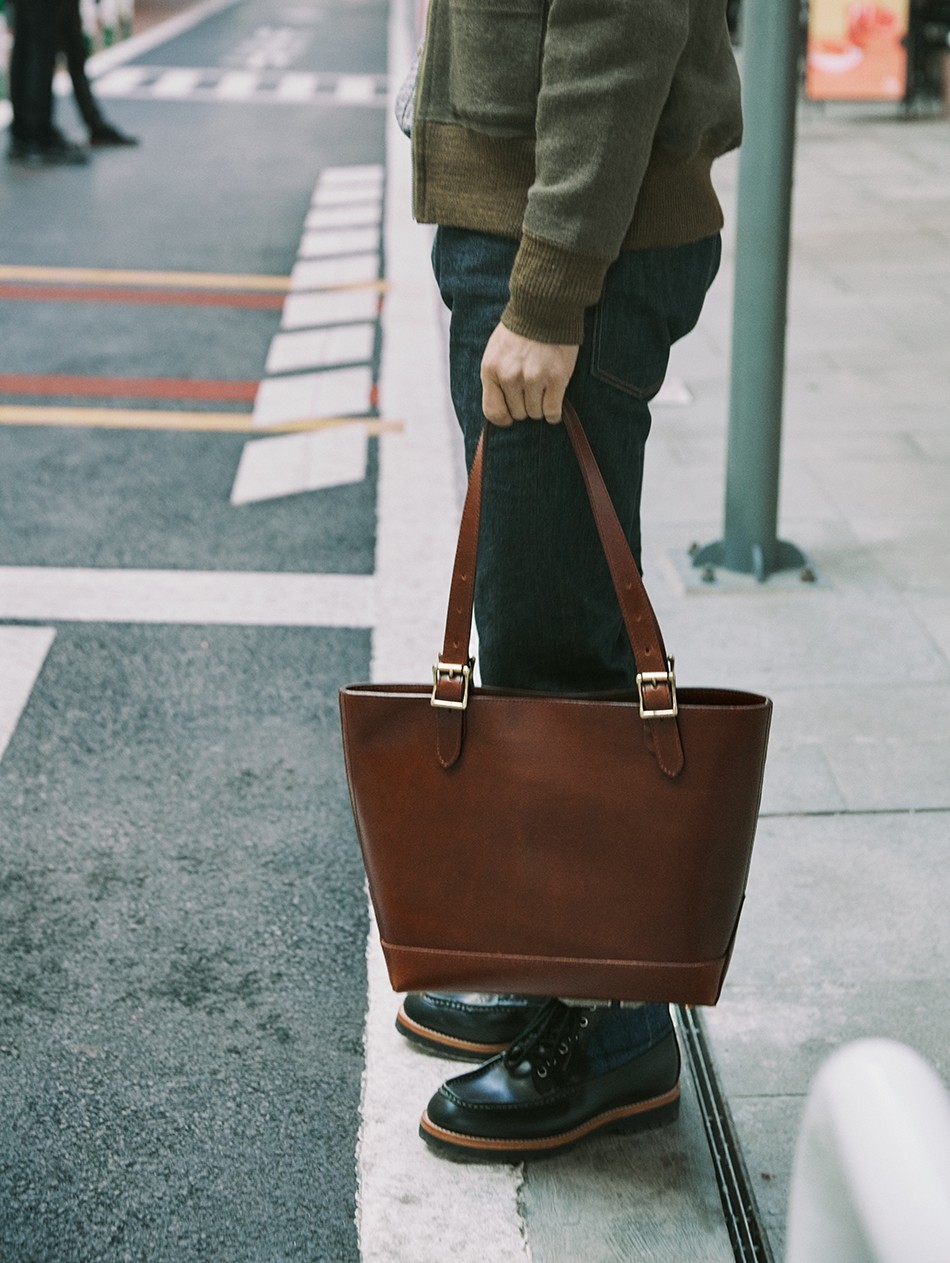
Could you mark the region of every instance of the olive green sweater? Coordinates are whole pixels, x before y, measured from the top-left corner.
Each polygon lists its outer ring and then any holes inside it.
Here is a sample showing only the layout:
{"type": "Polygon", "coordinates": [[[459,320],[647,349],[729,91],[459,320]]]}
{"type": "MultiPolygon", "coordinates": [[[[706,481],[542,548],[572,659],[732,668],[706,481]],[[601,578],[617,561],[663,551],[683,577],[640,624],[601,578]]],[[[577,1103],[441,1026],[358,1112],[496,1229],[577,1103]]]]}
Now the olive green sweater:
{"type": "Polygon", "coordinates": [[[503,323],[517,333],[545,342],[581,343],[584,309],[598,300],[607,268],[622,250],[681,245],[718,232],[723,216],[709,176],[713,159],[738,145],[741,133],[739,81],[725,22],[725,0],[431,0],[413,121],[414,213],[419,221],[496,233],[521,240],[503,323]]]}

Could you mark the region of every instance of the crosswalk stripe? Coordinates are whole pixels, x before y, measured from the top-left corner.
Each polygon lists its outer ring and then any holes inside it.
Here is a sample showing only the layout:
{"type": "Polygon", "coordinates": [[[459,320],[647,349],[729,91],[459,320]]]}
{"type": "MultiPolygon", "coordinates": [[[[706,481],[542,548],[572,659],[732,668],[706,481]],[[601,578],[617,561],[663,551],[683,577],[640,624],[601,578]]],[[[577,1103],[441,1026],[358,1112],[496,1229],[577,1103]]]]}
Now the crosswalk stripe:
{"type": "Polygon", "coordinates": [[[184,69],[171,69],[166,71],[152,84],[151,91],[154,96],[162,98],[186,98],[202,78],[200,70],[184,69]]]}
{"type": "Polygon", "coordinates": [[[298,257],[310,258],[321,257],[378,250],[380,234],[378,225],[369,227],[335,230],[324,230],[306,231],[302,237],[298,257]]]}
{"type": "MultiPolygon", "coordinates": [[[[182,100],[216,102],[241,101],[269,102],[279,104],[324,104],[361,107],[382,107],[386,105],[388,81],[386,75],[321,73],[277,69],[268,65],[249,65],[240,68],[214,67],[168,67],[143,65],[119,66],[105,72],[96,80],[95,93],[104,98],[182,100]]],[[[64,96],[72,90],[67,77],[58,79],[57,92],[64,96]]]]}
{"type": "Polygon", "coordinates": [[[0,677],[3,681],[3,687],[0,691],[0,760],[4,755],[55,637],[54,629],[45,627],[0,627],[0,677]]]}
{"type": "Polygon", "coordinates": [[[375,621],[375,584],[373,576],[223,571],[100,569],[0,566],[0,619],[26,621],[214,625],[328,627],[372,627],[375,621]]]}
{"type": "Polygon", "coordinates": [[[276,374],[349,363],[368,363],[372,356],[376,327],[372,324],[366,323],[277,333],[271,342],[266,363],[267,374],[276,374]]]}

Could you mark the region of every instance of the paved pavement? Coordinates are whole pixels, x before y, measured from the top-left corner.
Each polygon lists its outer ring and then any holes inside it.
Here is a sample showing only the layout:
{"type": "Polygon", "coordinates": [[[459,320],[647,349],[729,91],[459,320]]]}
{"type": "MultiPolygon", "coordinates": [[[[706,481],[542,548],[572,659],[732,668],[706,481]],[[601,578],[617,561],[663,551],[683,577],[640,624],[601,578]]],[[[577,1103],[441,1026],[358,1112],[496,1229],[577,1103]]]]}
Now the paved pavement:
{"type": "MultiPolygon", "coordinates": [[[[404,1048],[392,1029],[393,1002],[368,927],[335,735],[334,688],[349,678],[423,678],[439,637],[462,477],[444,379],[444,325],[425,263],[427,233],[408,221],[407,148],[380,109],[386,67],[397,81],[411,50],[407,3],[386,5],[337,0],[306,6],[249,0],[202,6],[203,21],[105,66],[100,83],[111,113],[146,139],[140,151],[100,155],[86,171],[0,173],[4,267],[56,267],[57,276],[2,275],[0,542],[0,910],[0,1255],[26,1263],[129,1260],[634,1260],[731,1259],[709,1160],[691,1093],[679,1129],[643,1140],[601,1140],[560,1161],[474,1172],[434,1159],[414,1137],[416,1116],[444,1069],[404,1048]],[[385,165],[385,302],[377,324],[381,167],[385,165]],[[36,284],[58,286],[56,302],[24,297],[36,284]],[[316,416],[358,420],[300,432],[316,416]]],[[[775,1255],[781,1257],[791,1154],[808,1082],[828,1052],[861,1034],[891,1035],[916,1047],[950,1080],[947,812],[950,808],[950,439],[950,122],[845,108],[803,111],[798,142],[780,534],[806,551],[821,581],[684,583],[687,548],[721,532],[728,393],[732,238],[700,328],[677,349],[650,443],[644,509],[646,577],[683,681],[766,689],[777,704],[766,792],[746,911],[722,1003],[704,1019],[775,1255]]],[[[724,202],[733,207],[737,161],[718,167],[724,202]]]]}

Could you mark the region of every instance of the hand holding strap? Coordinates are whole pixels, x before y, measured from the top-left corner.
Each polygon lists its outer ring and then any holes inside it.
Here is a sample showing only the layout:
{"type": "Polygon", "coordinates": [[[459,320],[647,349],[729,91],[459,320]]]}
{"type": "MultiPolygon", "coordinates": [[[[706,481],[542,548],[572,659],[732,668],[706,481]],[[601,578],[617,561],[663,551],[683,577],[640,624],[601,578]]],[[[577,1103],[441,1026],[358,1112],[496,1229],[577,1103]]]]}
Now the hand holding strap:
{"type": "MultiPolygon", "coordinates": [[[[671,779],[679,774],[685,764],[678,726],[675,681],[671,660],[667,657],[657,619],[577,413],[568,400],[564,401],[563,420],[579,466],[637,667],[641,715],[649,730],[652,747],[662,772],[671,779]]],[[[484,468],[491,426],[486,422],[475,454],[462,515],[449,599],[442,654],[434,671],[433,706],[437,709],[439,759],[447,768],[457,760],[461,752],[471,669],[469,646],[473,613],[475,576],[484,468]]]]}

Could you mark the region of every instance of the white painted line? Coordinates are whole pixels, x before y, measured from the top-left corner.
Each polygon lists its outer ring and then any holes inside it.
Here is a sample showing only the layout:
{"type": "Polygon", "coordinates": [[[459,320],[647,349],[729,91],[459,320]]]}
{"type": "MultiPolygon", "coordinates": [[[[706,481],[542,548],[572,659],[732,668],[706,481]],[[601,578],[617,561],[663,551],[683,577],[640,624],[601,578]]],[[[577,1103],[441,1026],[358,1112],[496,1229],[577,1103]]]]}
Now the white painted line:
{"type": "Polygon", "coordinates": [[[323,261],[297,261],[292,270],[290,280],[291,289],[295,291],[326,288],[334,286],[370,282],[379,279],[380,263],[378,253],[368,253],[323,261]]]}
{"type": "Polygon", "coordinates": [[[375,200],[334,207],[316,207],[309,212],[305,220],[305,229],[315,230],[339,227],[350,227],[379,225],[382,215],[381,201],[375,200]]]}
{"type": "Polygon", "coordinates": [[[0,631],[0,721],[0,759],[2,759],[55,637],[55,629],[43,627],[2,627],[0,631]]]}
{"type": "Polygon", "coordinates": [[[234,506],[361,482],[366,478],[368,446],[368,435],[363,425],[336,427],[319,432],[278,436],[255,441],[245,444],[230,499],[234,506]]]}
{"type": "Polygon", "coordinates": [[[137,88],[147,76],[148,72],[147,67],[137,66],[127,66],[115,69],[103,75],[96,80],[96,95],[106,97],[119,97],[137,88]]]}
{"type": "Polygon", "coordinates": [[[304,232],[298,252],[299,256],[306,258],[323,257],[377,250],[380,244],[380,233],[378,227],[361,227],[327,231],[321,230],[304,232]]]}
{"type": "Polygon", "coordinates": [[[204,0],[185,11],[158,24],[143,33],[121,41],[112,47],[95,53],[86,63],[86,71],[90,78],[97,78],[117,66],[125,63],[164,43],[168,42],[221,11],[236,6],[241,0],[204,0]]]}
{"type": "Polygon", "coordinates": [[[255,93],[258,87],[260,77],[256,72],[236,70],[227,72],[222,76],[214,90],[215,95],[227,100],[245,100],[251,98],[255,93]]]}
{"type": "Polygon", "coordinates": [[[372,576],[225,572],[161,571],[0,567],[0,619],[160,624],[335,627],[372,627],[375,621],[375,581],[372,576]]]}
{"type": "Polygon", "coordinates": [[[680,378],[670,376],[666,379],[658,393],[652,401],[654,405],[677,406],[683,406],[692,404],[694,396],[687,386],[680,378]]]}
{"type": "Polygon", "coordinates": [[[324,168],[319,177],[318,185],[339,184],[350,184],[358,182],[371,183],[381,186],[384,174],[384,167],[379,164],[356,165],[324,168]]]}
{"type": "Polygon", "coordinates": [[[254,406],[253,424],[264,427],[282,422],[364,414],[369,411],[372,386],[372,376],[367,366],[266,379],[261,383],[254,406]]]}
{"type": "Polygon", "coordinates": [[[368,363],[372,355],[375,337],[374,324],[363,324],[279,333],[272,339],[267,358],[266,371],[271,374],[291,372],[332,365],[368,363]]]}
{"type": "Polygon", "coordinates": [[[275,90],[275,96],[284,101],[307,101],[314,97],[317,92],[319,79],[316,74],[300,72],[286,72],[281,78],[275,90]]]}
{"type": "MultiPolygon", "coordinates": [[[[443,369],[445,350],[428,253],[432,235],[410,222],[409,151],[390,111],[387,144],[389,182],[386,215],[387,271],[392,287],[383,308],[383,387],[388,409],[409,419],[402,436],[381,436],[377,548],[379,619],[373,634],[373,678],[378,681],[423,680],[442,640],[446,598],[458,520],[460,446],[443,369]]],[[[438,1263],[476,1259],[499,1263],[525,1263],[529,1256],[519,1212],[520,1167],[455,1164],[435,1157],[417,1136],[418,1121],[424,1105],[443,1079],[465,1068],[416,1053],[393,1029],[397,1001],[390,989],[378,944],[373,936],[368,944],[369,1003],[365,1036],[366,1055],[359,1150],[358,1228],[362,1263],[438,1263]]],[[[394,0],[390,10],[389,66],[394,84],[402,81],[415,47],[410,38],[412,0],[394,0]]]]}
{"type": "Polygon", "coordinates": [[[318,185],[314,192],[312,200],[314,206],[334,206],[362,202],[371,198],[378,198],[379,190],[374,183],[331,184],[318,185]]]}
{"type": "Polygon", "coordinates": [[[174,99],[187,97],[201,79],[201,71],[193,69],[175,69],[165,71],[152,86],[152,94],[156,97],[164,99],[174,99]]]}
{"type": "Polygon", "coordinates": [[[336,87],[336,96],[339,103],[352,104],[362,104],[373,102],[376,97],[376,79],[371,76],[345,75],[339,77],[336,87]]]}
{"type": "Polygon", "coordinates": [[[281,322],[281,329],[298,329],[334,323],[375,320],[379,305],[379,295],[371,289],[356,289],[325,293],[309,293],[289,294],[284,303],[281,322]]]}

